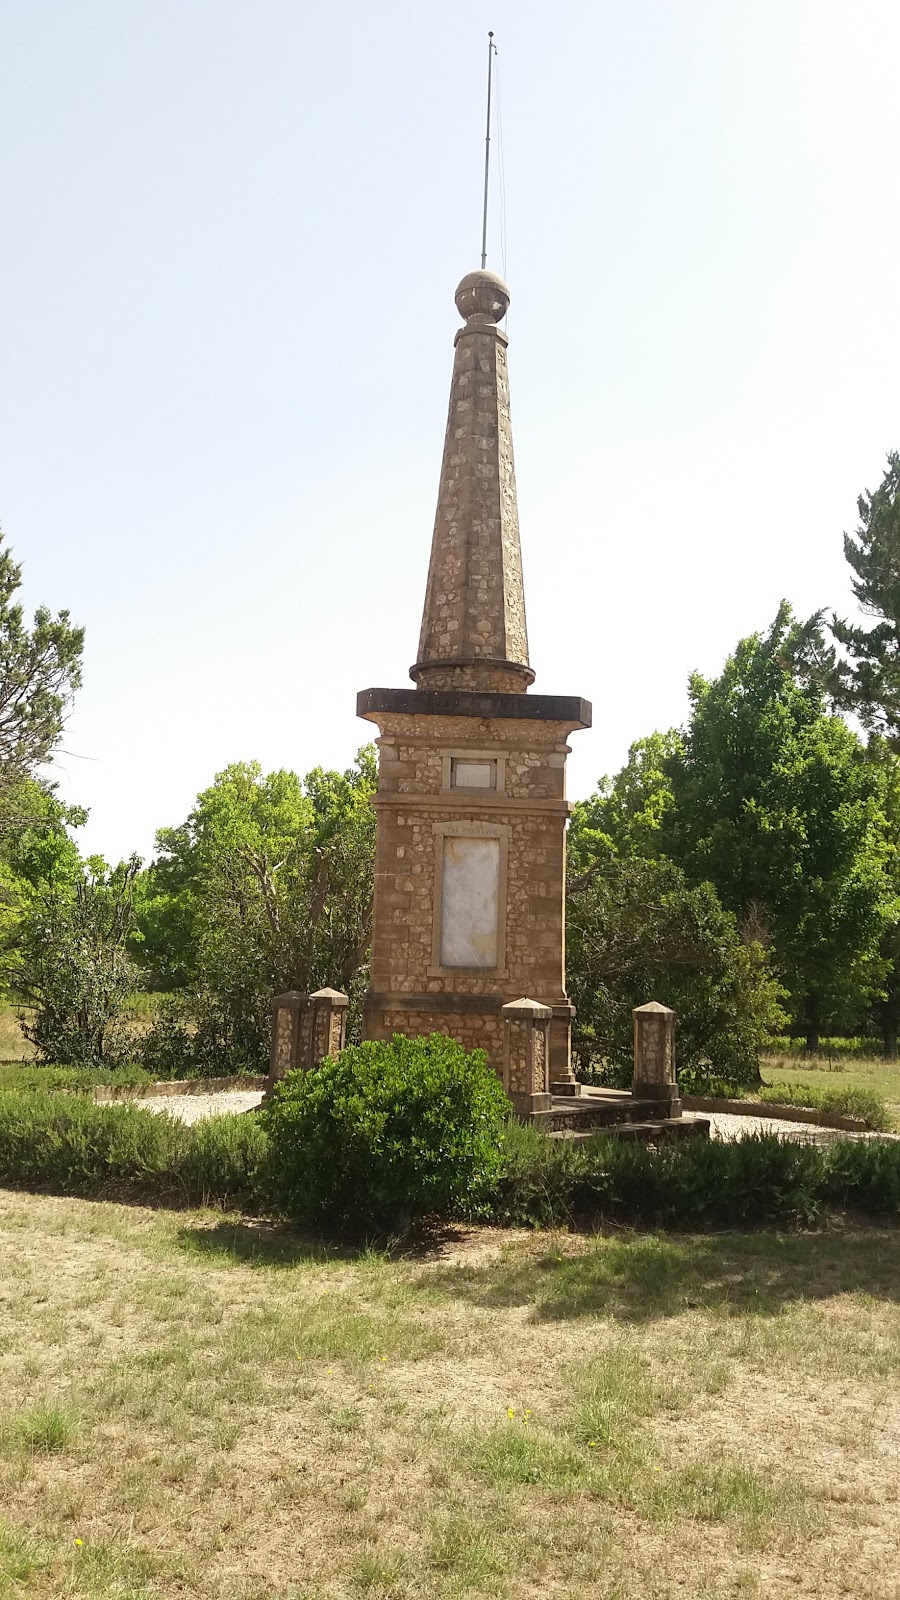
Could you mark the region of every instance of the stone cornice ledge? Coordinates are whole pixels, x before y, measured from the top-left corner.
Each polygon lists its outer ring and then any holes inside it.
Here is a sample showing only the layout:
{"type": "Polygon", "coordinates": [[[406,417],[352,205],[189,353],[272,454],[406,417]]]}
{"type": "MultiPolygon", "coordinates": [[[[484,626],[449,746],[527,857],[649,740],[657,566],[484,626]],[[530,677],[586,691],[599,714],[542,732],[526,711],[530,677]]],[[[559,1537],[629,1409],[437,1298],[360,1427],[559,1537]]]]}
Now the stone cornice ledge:
{"type": "Polygon", "coordinates": [[[370,688],[359,692],[357,699],[357,716],[374,719],[380,712],[408,715],[472,717],[483,720],[512,719],[557,722],[573,729],[590,728],[592,721],[592,705],[581,697],[449,690],[370,688]]]}
{"type": "Polygon", "coordinates": [[[386,807],[399,811],[418,809],[448,811],[457,817],[462,813],[476,812],[547,813],[569,816],[572,810],[572,803],[564,799],[516,797],[503,793],[492,792],[481,794],[471,790],[457,790],[448,792],[405,794],[392,790],[385,790],[369,797],[372,804],[379,808],[386,807]]]}

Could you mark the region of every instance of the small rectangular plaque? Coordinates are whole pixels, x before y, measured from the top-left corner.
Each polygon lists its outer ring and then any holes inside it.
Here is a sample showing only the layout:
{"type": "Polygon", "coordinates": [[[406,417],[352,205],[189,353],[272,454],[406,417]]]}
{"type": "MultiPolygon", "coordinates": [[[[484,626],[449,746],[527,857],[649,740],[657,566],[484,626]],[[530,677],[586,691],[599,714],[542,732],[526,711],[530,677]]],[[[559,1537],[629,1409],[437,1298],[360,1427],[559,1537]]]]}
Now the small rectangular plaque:
{"type": "Polygon", "coordinates": [[[496,784],[496,761],[470,761],[454,758],[452,765],[452,787],[465,788],[494,788],[496,784]]]}

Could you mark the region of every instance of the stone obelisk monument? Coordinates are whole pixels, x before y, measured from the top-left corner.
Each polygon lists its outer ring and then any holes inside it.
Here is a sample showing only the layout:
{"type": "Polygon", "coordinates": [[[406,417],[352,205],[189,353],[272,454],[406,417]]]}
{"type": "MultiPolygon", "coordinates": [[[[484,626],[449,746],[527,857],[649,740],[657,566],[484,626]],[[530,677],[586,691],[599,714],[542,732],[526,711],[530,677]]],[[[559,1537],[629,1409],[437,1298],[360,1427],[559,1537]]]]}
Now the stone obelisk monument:
{"type": "Polygon", "coordinates": [[[529,660],[507,377],[507,336],[499,325],[509,305],[509,292],[499,277],[483,269],[465,276],[455,294],[464,326],[458,330],[436,517],[417,661],[410,671],[414,689],[368,689],[358,695],[357,714],[379,726],[378,830],[370,990],[365,1003],[365,1034],[372,1038],[445,1032],[470,1048],[483,1047],[522,1112],[544,1110],[550,1102],[528,1067],[527,1080],[510,1065],[510,1038],[529,1021],[537,1031],[532,1053],[549,1093],[577,1093],[570,1057],[572,1008],[565,992],[565,766],[570,732],[590,725],[591,707],[579,698],[528,694],[534,676],[529,660]]]}

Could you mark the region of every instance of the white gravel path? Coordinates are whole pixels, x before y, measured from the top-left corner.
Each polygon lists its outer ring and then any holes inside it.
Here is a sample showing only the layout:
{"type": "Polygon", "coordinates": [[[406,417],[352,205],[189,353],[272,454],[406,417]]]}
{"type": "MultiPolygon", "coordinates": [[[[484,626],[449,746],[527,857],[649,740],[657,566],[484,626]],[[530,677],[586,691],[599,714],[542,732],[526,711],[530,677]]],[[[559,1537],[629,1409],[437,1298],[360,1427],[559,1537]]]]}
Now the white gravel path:
{"type": "Polygon", "coordinates": [[[260,1091],[225,1091],[212,1094],[196,1094],[172,1096],[149,1096],[138,1099],[132,1102],[156,1113],[167,1114],[188,1124],[214,1116],[246,1112],[261,1103],[264,1094],[260,1091]]]}
{"type": "MultiPolygon", "coordinates": [[[[867,1134],[850,1134],[837,1130],[770,1117],[745,1116],[719,1112],[704,1113],[684,1112],[685,1120],[695,1120],[699,1115],[709,1118],[711,1137],[727,1141],[734,1141],[756,1133],[776,1134],[795,1142],[827,1143],[840,1138],[865,1138],[886,1136],[867,1134]]],[[[141,1098],[133,1102],[159,1114],[167,1114],[188,1124],[216,1115],[242,1113],[260,1104],[264,1095],[259,1091],[221,1091],[216,1093],[141,1098]]]]}
{"type": "Polygon", "coordinates": [[[755,1133],[775,1134],[789,1141],[823,1145],[838,1139],[893,1139],[898,1135],[847,1131],[764,1116],[744,1115],[716,1112],[683,1112],[685,1120],[705,1117],[710,1121],[710,1136],[730,1143],[755,1133]]]}

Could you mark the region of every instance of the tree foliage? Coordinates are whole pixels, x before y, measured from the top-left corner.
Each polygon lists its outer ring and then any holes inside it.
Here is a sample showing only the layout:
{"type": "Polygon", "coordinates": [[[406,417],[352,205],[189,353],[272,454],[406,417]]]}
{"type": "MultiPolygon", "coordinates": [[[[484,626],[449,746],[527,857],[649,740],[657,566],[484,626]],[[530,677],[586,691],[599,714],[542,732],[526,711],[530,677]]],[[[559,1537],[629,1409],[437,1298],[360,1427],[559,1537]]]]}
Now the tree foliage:
{"type": "Polygon", "coordinates": [[[264,1066],[267,1054],[269,998],[288,988],[311,990],[327,985],[360,993],[370,938],[375,814],[368,800],[377,783],[373,749],[361,749],[354,767],[343,773],[314,770],[304,780],[284,769],[265,776],[257,763],[234,764],[218,775],[212,787],[202,792],[184,825],[158,834],[159,855],[138,900],[138,923],[143,942],[137,956],[161,978],[192,985],[197,1022],[195,1050],[218,1060],[221,1071],[264,1066]]]}
{"type": "Polygon", "coordinates": [[[837,675],[835,693],[840,703],[857,713],[864,727],[887,738],[896,749],[900,749],[900,453],[890,452],[883,480],[875,492],[866,491],[858,498],[859,525],[853,533],[844,535],[844,553],[853,573],[852,589],[863,612],[875,621],[867,628],[833,618],[831,630],[850,658],[837,675]]]}
{"type": "Polygon", "coordinates": [[[673,794],[660,835],[665,851],[684,868],[691,883],[712,882],[726,908],[770,943],[777,968],[790,991],[795,1019],[805,1027],[810,1048],[816,1048],[818,1032],[852,1000],[878,987],[882,971],[878,951],[886,910],[885,864],[889,852],[881,770],[840,717],[827,714],[821,689],[800,677],[793,662],[798,627],[784,602],[769,632],[742,639],[719,677],[708,681],[695,674],[690,683],[691,717],[680,748],[666,764],[673,794]]]}
{"type": "Polygon", "coordinates": [[[758,1057],[768,1035],[781,1022],[780,993],[761,945],[742,940],[735,917],[723,909],[711,884],[689,885],[682,871],[672,861],[623,855],[588,827],[585,839],[587,807],[577,807],[572,824],[574,851],[582,867],[571,883],[568,900],[567,946],[569,987],[576,1006],[575,1048],[584,1069],[592,1062],[604,1062],[604,1079],[625,1088],[631,1081],[633,1049],[632,1008],[655,998],[678,1012],[678,1059],[680,1080],[694,1083],[716,1079],[739,1085],[758,1080],[758,1057]]]}
{"type": "Polygon", "coordinates": [[[23,1034],[35,1045],[39,1060],[63,1066],[115,1065],[134,1056],[134,1044],[123,1018],[124,1007],[138,975],[126,949],[133,922],[133,885],[141,863],[137,856],[111,870],[99,857],[82,863],[65,829],[44,828],[22,844],[20,894],[11,936],[6,939],[4,967],[7,985],[33,1012],[22,1020],[23,1034]]]}
{"type": "MultiPolygon", "coordinates": [[[[15,598],[23,573],[0,537],[0,791],[11,789],[45,763],[59,743],[71,697],[80,684],[84,630],[71,624],[68,611],[62,610],[54,617],[46,606],[37,609],[30,630],[25,621],[23,607],[15,598]]],[[[18,814],[7,806],[0,806],[0,819],[9,826],[18,814]]]]}

